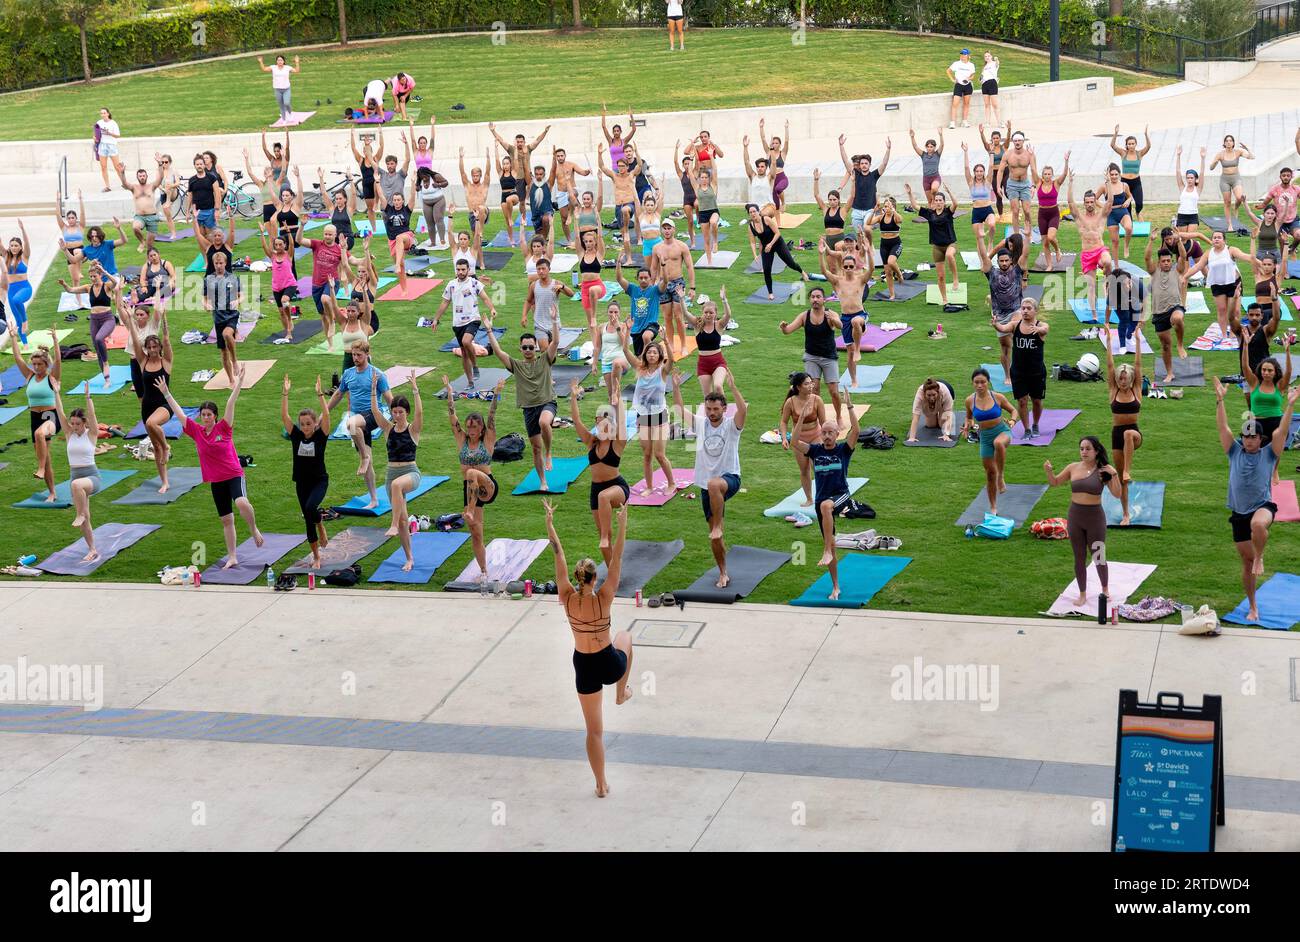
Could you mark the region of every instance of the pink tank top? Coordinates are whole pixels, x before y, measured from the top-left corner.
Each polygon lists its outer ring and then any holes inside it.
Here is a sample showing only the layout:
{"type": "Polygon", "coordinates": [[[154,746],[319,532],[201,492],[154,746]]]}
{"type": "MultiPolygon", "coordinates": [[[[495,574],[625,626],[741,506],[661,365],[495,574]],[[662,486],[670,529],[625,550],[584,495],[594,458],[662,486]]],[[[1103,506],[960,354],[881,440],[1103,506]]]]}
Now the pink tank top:
{"type": "Polygon", "coordinates": [[[431,151],[415,151],[415,162],[417,169],[427,169],[432,170],[433,161],[431,151]]]}
{"type": "Polygon", "coordinates": [[[1058,198],[1059,188],[1054,187],[1050,190],[1044,190],[1040,184],[1037,190],[1037,197],[1039,206],[1043,208],[1052,208],[1058,206],[1058,198]]]}
{"type": "Polygon", "coordinates": [[[282,260],[271,259],[272,279],[272,291],[282,291],[298,282],[293,273],[292,267],[293,255],[286,254],[282,260]]]}

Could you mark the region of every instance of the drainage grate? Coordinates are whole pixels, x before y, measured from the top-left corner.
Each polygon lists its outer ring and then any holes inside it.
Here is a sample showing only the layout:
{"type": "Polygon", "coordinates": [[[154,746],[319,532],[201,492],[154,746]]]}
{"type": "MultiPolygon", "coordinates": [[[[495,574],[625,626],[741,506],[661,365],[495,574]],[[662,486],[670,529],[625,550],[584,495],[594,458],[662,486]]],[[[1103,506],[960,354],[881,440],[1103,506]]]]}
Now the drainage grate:
{"type": "Polygon", "coordinates": [[[635,619],[629,629],[634,644],[641,646],[684,648],[693,647],[694,642],[705,626],[703,622],[669,620],[635,619]]]}

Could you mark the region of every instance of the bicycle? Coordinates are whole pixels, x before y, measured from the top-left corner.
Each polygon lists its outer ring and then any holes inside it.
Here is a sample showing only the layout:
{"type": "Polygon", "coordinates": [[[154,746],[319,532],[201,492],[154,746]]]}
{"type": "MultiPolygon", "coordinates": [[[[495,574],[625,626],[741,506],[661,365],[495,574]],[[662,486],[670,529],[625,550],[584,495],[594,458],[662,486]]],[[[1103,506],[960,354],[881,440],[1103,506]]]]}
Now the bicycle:
{"type": "MultiPolygon", "coordinates": [[[[346,191],[348,182],[345,173],[341,171],[331,171],[332,175],[340,177],[338,181],[327,186],[324,191],[329,194],[327,199],[320,191],[320,183],[311,183],[311,189],[303,194],[303,202],[304,210],[309,213],[323,213],[330,212],[333,207],[333,198],[338,193],[346,191]]],[[[362,191],[360,179],[353,177],[353,187],[358,201],[362,199],[362,191]]]]}
{"type": "MultiPolygon", "coordinates": [[[[251,181],[238,182],[243,178],[243,171],[235,170],[231,172],[231,186],[225,193],[222,205],[244,218],[260,217],[262,197],[260,188],[251,181]]],[[[191,218],[193,214],[192,202],[188,189],[188,179],[182,178],[178,181],[177,194],[177,218],[191,218]]]]}

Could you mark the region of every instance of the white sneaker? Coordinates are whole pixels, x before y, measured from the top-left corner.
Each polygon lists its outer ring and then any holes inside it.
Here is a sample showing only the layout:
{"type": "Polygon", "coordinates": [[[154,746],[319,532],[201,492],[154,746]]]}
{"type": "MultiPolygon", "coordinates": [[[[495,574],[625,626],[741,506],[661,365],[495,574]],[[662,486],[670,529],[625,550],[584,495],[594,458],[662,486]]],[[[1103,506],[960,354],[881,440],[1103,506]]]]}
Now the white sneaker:
{"type": "Polygon", "coordinates": [[[948,124],[948,129],[954,129],[957,127],[956,126],[955,122],[950,121],[949,126],[948,124]]]}
{"type": "Polygon", "coordinates": [[[969,128],[970,126],[968,121],[964,120],[961,123],[961,127],[964,128],[969,128]]]}

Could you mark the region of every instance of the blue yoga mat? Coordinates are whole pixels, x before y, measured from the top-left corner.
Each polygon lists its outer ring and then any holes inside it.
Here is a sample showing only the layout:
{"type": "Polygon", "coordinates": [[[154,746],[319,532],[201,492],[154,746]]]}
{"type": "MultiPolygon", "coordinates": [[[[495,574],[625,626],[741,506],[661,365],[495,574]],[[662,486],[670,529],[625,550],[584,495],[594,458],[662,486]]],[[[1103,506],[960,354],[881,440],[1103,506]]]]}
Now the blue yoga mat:
{"type": "Polygon", "coordinates": [[[0,407],[0,425],[4,425],[17,416],[22,413],[28,411],[27,408],[19,406],[20,407],[0,407]]]}
{"type": "Polygon", "coordinates": [[[991,390],[1010,395],[1012,389],[1011,385],[1007,380],[1001,363],[982,363],[981,366],[989,373],[991,390]]]}
{"type": "MultiPolygon", "coordinates": [[[[338,422],[334,431],[330,436],[330,440],[350,440],[351,436],[347,433],[346,423],[353,413],[345,412],[338,422]]],[[[382,429],[377,427],[371,433],[372,441],[379,439],[382,435],[382,429]]],[[[381,413],[386,417],[390,418],[387,404],[381,404],[381,413]]]]}
{"type": "Polygon", "coordinates": [[[519,485],[512,491],[512,495],[519,495],[539,493],[546,494],[564,493],[573,482],[581,475],[588,465],[588,459],[584,456],[567,458],[553,458],[553,468],[547,474],[548,491],[543,492],[538,489],[540,484],[536,469],[531,470],[519,485]]]}
{"type": "Polygon", "coordinates": [[[465,532],[416,532],[411,537],[414,566],[410,572],[401,571],[405,561],[405,554],[400,548],[381,564],[367,581],[374,583],[424,584],[429,582],[436,570],[470,538],[465,532]]]}
{"type": "Polygon", "coordinates": [[[1300,575],[1285,573],[1277,573],[1257,589],[1256,597],[1260,618],[1257,622],[1247,621],[1248,603],[1245,599],[1231,612],[1223,617],[1223,621],[1255,627],[1260,627],[1278,630],[1290,630],[1300,619],[1300,575]]]}
{"type": "MultiPolygon", "coordinates": [[[[1165,482],[1133,481],[1129,487],[1130,519],[1129,528],[1152,528],[1157,529],[1161,527],[1165,489],[1165,482]]],[[[1121,502],[1110,493],[1109,489],[1104,489],[1102,496],[1102,505],[1106,515],[1108,527],[1119,527],[1123,514],[1121,502]]]]}
{"type": "MultiPolygon", "coordinates": [[[[365,509],[370,497],[364,494],[353,498],[346,503],[335,507],[340,514],[354,516],[377,517],[389,514],[392,509],[390,499],[386,488],[380,487],[377,492],[378,506],[372,509],[365,509]]],[[[449,480],[448,476],[432,475],[423,475],[419,485],[406,495],[408,504],[435,487],[449,480]]]]}
{"type": "MultiPolygon", "coordinates": [[[[393,284],[398,280],[395,276],[381,275],[373,289],[376,294],[393,284]]],[[[336,295],[337,300],[347,301],[351,299],[352,286],[342,285],[338,288],[336,295]]]]}
{"type": "Polygon", "coordinates": [[[17,364],[13,364],[0,375],[0,395],[7,395],[23,387],[27,382],[17,364]]]}
{"type": "MultiPolygon", "coordinates": [[[[1280,312],[1279,320],[1284,322],[1291,321],[1294,319],[1285,297],[1278,297],[1277,302],[1279,306],[1280,312]]],[[[1243,295],[1240,300],[1242,312],[1244,313],[1248,308],[1250,304],[1256,303],[1257,299],[1255,295],[1243,295]]]]}
{"type": "MultiPolygon", "coordinates": [[[[1100,324],[1099,320],[1095,318],[1086,298],[1075,298],[1070,300],[1070,307],[1079,322],[1086,324],[1100,324]]],[[[1118,319],[1116,312],[1112,310],[1109,319],[1109,324],[1118,325],[1118,319]]],[[[1104,313],[1105,309],[1105,302],[1103,298],[1098,298],[1098,310],[1104,313]]]]}
{"type": "MultiPolygon", "coordinates": [[[[598,306],[602,306],[607,305],[608,301],[617,295],[622,294],[622,287],[616,282],[607,280],[603,282],[605,287],[605,294],[597,302],[598,306]]],[[[575,292],[571,299],[574,302],[581,303],[581,292],[575,292]]]]}
{"type": "Polygon", "coordinates": [[[858,385],[850,387],[847,369],[842,372],[840,378],[840,388],[850,393],[872,394],[881,392],[884,384],[893,369],[893,365],[875,365],[865,364],[860,362],[857,367],[858,385]]]}
{"type": "Polygon", "coordinates": [[[887,556],[875,556],[851,553],[839,561],[840,599],[833,601],[828,598],[832,588],[830,573],[825,573],[798,598],[790,603],[796,606],[834,608],[858,608],[866,605],[876,593],[911,562],[911,557],[887,556]]]}
{"type": "MultiPolygon", "coordinates": [[[[490,349],[487,329],[480,327],[474,338],[474,342],[483,347],[490,349]]],[[[440,351],[446,353],[451,352],[459,347],[458,341],[454,338],[447,341],[440,347],[440,351]]],[[[506,328],[502,327],[493,327],[492,330],[498,340],[506,333],[506,328]]]]}
{"type": "Polygon", "coordinates": [[[111,365],[109,383],[105,386],[103,375],[99,374],[79,384],[73,389],[71,394],[78,395],[85,395],[87,383],[92,395],[107,394],[114,394],[121,390],[131,379],[130,367],[126,365],[111,365]]]}
{"type": "MultiPolygon", "coordinates": [[[[56,501],[48,503],[44,500],[48,493],[44,490],[34,492],[31,497],[12,505],[16,508],[33,509],[65,509],[72,506],[70,487],[70,480],[55,485],[56,501]]],[[[117,483],[135,474],[136,470],[117,470],[101,469],[99,473],[103,483],[101,494],[117,483]]]]}
{"type": "MultiPolygon", "coordinates": [[[[171,439],[178,439],[182,433],[182,422],[180,418],[174,416],[164,424],[163,429],[165,437],[171,439]]],[[[141,439],[146,437],[147,433],[143,421],[139,421],[125,437],[127,439],[141,439]]],[[[197,420],[198,407],[183,407],[184,416],[197,420]]]]}

